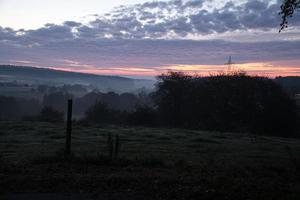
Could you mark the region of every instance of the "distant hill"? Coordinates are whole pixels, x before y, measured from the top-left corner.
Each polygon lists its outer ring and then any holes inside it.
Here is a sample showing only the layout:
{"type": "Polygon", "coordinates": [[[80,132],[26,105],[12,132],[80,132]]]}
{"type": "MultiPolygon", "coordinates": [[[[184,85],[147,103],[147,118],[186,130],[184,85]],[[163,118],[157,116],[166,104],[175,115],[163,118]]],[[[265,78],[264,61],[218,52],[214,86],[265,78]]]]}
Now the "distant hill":
{"type": "Polygon", "coordinates": [[[142,80],[138,80],[117,76],[113,76],[99,75],[71,72],[62,71],[50,69],[24,66],[0,65],[0,82],[16,81],[18,82],[32,84],[40,84],[55,85],[55,86],[67,84],[79,84],[88,86],[89,85],[96,87],[101,90],[126,91],[131,91],[138,88],[144,87],[148,87],[154,84],[154,81],[142,80]]]}

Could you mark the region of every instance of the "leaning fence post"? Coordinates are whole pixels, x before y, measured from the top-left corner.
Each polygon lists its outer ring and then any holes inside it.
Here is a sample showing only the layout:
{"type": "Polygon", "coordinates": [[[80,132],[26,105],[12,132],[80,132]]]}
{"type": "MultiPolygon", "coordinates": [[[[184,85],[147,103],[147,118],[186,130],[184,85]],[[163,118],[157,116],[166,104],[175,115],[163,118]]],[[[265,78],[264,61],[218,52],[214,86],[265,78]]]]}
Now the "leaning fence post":
{"type": "Polygon", "coordinates": [[[71,152],[71,139],[72,123],[72,99],[69,99],[68,102],[67,119],[66,137],[65,148],[65,154],[66,156],[70,156],[71,152]]]}

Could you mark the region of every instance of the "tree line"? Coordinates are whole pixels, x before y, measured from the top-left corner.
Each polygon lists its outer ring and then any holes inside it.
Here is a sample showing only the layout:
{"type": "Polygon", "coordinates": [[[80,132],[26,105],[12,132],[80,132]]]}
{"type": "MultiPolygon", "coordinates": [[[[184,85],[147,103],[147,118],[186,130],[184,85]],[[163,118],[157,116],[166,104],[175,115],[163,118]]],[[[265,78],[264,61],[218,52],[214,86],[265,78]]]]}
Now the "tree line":
{"type": "MultiPolygon", "coordinates": [[[[182,128],[206,130],[229,131],[286,136],[294,135],[299,129],[299,109],[291,96],[284,88],[275,81],[266,77],[250,76],[242,72],[237,72],[229,74],[218,74],[205,77],[197,76],[193,76],[179,72],[168,72],[157,77],[157,82],[155,91],[151,93],[141,93],[137,95],[129,93],[118,94],[113,92],[104,93],[98,92],[91,92],[79,98],[74,98],[74,114],[80,116],[80,122],[88,125],[93,123],[102,124],[136,125],[147,126],[158,126],[182,128]]],[[[67,100],[73,96],[67,93],[58,92],[45,95],[39,110],[36,102],[33,110],[37,110],[34,119],[54,122],[63,121],[67,100]]],[[[13,106],[16,101],[8,97],[0,97],[1,104],[6,101],[10,108],[17,110],[19,106],[13,106]]],[[[2,109],[9,113],[9,108],[4,106],[2,109]]],[[[22,107],[31,108],[28,105],[22,107]]],[[[0,115],[0,119],[5,117],[0,115]]]]}
{"type": "Polygon", "coordinates": [[[220,74],[206,77],[192,76],[178,72],[171,72],[159,76],[155,92],[149,95],[152,101],[152,104],[137,104],[131,112],[124,112],[114,109],[109,109],[103,102],[99,101],[87,110],[85,120],[94,123],[120,123],[134,125],[162,126],[205,130],[233,131],[286,136],[295,134],[299,126],[299,109],[295,102],[287,92],[278,84],[275,81],[265,77],[254,76],[250,76],[242,72],[227,74],[220,74]]]}
{"type": "Polygon", "coordinates": [[[242,72],[227,74],[222,74],[206,77],[190,76],[183,73],[170,72],[170,73],[160,76],[156,91],[154,97],[159,115],[163,123],[171,126],[184,127],[190,127],[198,129],[202,129],[228,131],[236,131],[260,133],[276,135],[286,135],[294,133],[299,123],[298,108],[295,102],[281,86],[270,79],[264,77],[250,76],[242,72]]]}

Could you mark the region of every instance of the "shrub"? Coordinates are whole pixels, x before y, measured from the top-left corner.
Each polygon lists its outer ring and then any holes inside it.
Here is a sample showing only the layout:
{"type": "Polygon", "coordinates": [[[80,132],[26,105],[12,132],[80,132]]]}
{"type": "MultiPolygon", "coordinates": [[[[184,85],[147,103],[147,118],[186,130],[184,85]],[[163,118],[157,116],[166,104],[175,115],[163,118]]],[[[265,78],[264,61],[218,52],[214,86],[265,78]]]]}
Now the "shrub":
{"type": "Polygon", "coordinates": [[[53,108],[49,106],[44,106],[46,107],[43,107],[38,117],[38,118],[40,121],[49,122],[63,122],[64,120],[64,112],[57,111],[53,109],[53,108]]]}
{"type": "Polygon", "coordinates": [[[115,119],[113,110],[109,109],[105,104],[99,101],[98,101],[86,111],[85,116],[86,121],[96,123],[112,123],[114,120],[115,119]]]}
{"type": "Polygon", "coordinates": [[[15,98],[13,97],[0,96],[0,120],[17,119],[15,118],[19,117],[19,107],[15,98]]]}
{"type": "Polygon", "coordinates": [[[295,103],[285,91],[277,84],[272,80],[264,77],[250,76],[244,73],[221,74],[214,76],[204,77],[190,76],[183,73],[169,72],[169,73],[158,77],[159,81],[157,85],[157,90],[154,95],[155,102],[158,109],[158,113],[162,118],[161,120],[163,124],[179,127],[205,129],[227,131],[241,131],[286,136],[292,134],[297,125],[297,108],[295,103]]]}
{"type": "Polygon", "coordinates": [[[156,111],[152,108],[148,106],[144,105],[138,105],[132,113],[129,113],[127,122],[132,125],[139,125],[148,126],[152,126],[156,124],[157,115],[156,111]]]}

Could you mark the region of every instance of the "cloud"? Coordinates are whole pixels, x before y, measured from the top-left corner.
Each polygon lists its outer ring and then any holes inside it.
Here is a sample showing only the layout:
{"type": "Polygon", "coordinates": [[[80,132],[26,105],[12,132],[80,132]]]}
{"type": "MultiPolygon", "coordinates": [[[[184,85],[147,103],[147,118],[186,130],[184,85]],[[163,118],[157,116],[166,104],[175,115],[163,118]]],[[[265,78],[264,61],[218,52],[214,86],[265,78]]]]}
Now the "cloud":
{"type": "Polygon", "coordinates": [[[54,65],[62,65],[67,66],[71,64],[61,60],[75,60],[84,65],[111,67],[138,67],[153,68],[167,65],[190,64],[224,64],[229,55],[233,56],[234,60],[239,63],[248,62],[255,62],[293,60],[299,60],[300,41],[290,41],[252,42],[248,43],[244,42],[231,42],[219,40],[198,41],[186,40],[134,40],[136,39],[125,40],[100,39],[96,41],[88,41],[84,39],[67,40],[52,42],[39,46],[33,46],[29,48],[26,46],[12,46],[4,42],[0,43],[0,60],[30,60],[40,64],[49,66],[54,65]]]}
{"type": "Polygon", "coordinates": [[[16,31],[12,30],[14,29],[8,28],[4,28],[0,26],[0,38],[2,41],[6,41],[13,40],[16,38],[16,31]]]}
{"type": "Polygon", "coordinates": [[[286,32],[278,34],[280,19],[278,12],[281,3],[265,0],[229,1],[212,8],[210,0],[192,0],[188,1],[175,0],[171,1],[157,1],[129,6],[122,6],[103,16],[95,15],[93,20],[87,23],[68,21],[61,24],[47,24],[43,27],[35,30],[16,30],[0,27],[0,63],[21,63],[16,61],[28,61],[40,66],[53,67],[71,67],[85,70],[95,68],[102,70],[109,68],[116,70],[128,68],[133,69],[147,69],[151,71],[170,66],[203,65],[222,65],[231,54],[237,63],[256,62],[290,62],[299,63],[300,37],[300,19],[299,15],[295,15],[292,24],[295,25],[286,32]]]}
{"type": "MultiPolygon", "coordinates": [[[[249,0],[244,3],[240,4],[229,1],[219,8],[210,10],[205,8],[205,5],[211,1],[199,0],[187,1],[175,0],[173,1],[157,1],[126,7],[121,7],[113,11],[111,18],[101,18],[91,23],[94,25],[106,23],[112,26],[104,30],[107,34],[117,32],[122,33],[117,37],[126,38],[167,38],[172,33],[179,38],[183,38],[189,35],[203,35],[228,32],[239,30],[261,29],[267,31],[273,28],[278,28],[280,23],[280,17],[278,14],[280,7],[280,2],[271,3],[267,0],[249,0]]],[[[294,19],[294,25],[298,27],[300,22],[294,19]]],[[[299,14],[293,18],[300,19],[299,14]]]]}
{"type": "MultiPolygon", "coordinates": [[[[75,37],[90,39],[108,38],[137,39],[189,39],[190,35],[199,36],[204,36],[212,34],[218,34],[240,30],[244,31],[257,30],[271,31],[273,29],[279,29],[280,17],[278,14],[280,7],[280,1],[276,2],[265,0],[249,0],[243,3],[238,4],[232,1],[228,1],[223,5],[213,9],[208,9],[205,5],[209,3],[209,0],[192,0],[188,1],[176,0],[171,1],[157,1],[138,4],[131,6],[122,6],[115,9],[110,13],[102,16],[97,15],[95,20],[90,21],[87,25],[73,21],[67,21],[60,25],[48,24],[41,28],[36,30],[23,31],[23,36],[32,39],[41,40],[45,39],[50,40],[62,40],[71,39],[75,37]]],[[[11,32],[14,30],[6,30],[5,36],[5,29],[0,29],[1,39],[11,37],[7,32],[11,32]]],[[[296,14],[292,20],[294,26],[300,26],[300,15],[296,14]]]]}
{"type": "Polygon", "coordinates": [[[73,21],[65,21],[63,24],[70,27],[78,27],[82,25],[81,23],[73,21]]]}
{"type": "Polygon", "coordinates": [[[46,24],[45,27],[35,30],[33,30],[27,31],[23,37],[39,41],[42,40],[54,41],[61,40],[72,39],[73,37],[73,35],[71,31],[71,27],[67,25],[60,25],[50,24],[46,24]]]}

